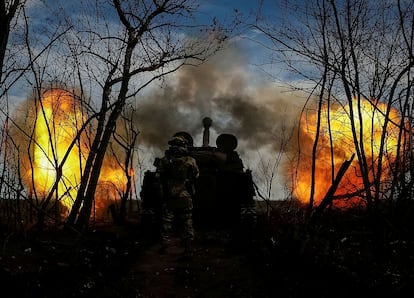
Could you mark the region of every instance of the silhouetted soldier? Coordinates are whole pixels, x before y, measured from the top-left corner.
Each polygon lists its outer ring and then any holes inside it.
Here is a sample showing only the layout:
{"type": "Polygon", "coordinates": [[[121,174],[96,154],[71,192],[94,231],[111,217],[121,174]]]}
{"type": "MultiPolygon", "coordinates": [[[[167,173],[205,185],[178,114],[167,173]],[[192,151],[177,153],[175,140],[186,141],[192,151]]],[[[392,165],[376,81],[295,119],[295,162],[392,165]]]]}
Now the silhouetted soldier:
{"type": "Polygon", "coordinates": [[[158,176],[162,184],[163,196],[161,206],[161,229],[160,233],[161,239],[161,247],[160,252],[164,253],[167,249],[172,226],[174,220],[181,229],[181,238],[185,245],[185,254],[191,253],[191,247],[194,237],[194,233],[192,219],[192,197],[194,194],[194,181],[199,175],[199,170],[195,159],[189,155],[187,146],[188,142],[183,136],[176,136],[167,143],[171,146],[165,152],[165,156],[157,162],[156,176],[158,176]]]}

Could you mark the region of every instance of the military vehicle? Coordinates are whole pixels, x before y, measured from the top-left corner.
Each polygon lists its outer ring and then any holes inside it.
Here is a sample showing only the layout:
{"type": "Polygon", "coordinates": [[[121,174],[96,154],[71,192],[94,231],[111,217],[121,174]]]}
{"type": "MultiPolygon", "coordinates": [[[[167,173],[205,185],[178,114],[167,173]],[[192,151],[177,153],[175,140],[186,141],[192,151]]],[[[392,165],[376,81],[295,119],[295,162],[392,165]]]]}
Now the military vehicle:
{"type": "MultiPolygon", "coordinates": [[[[209,129],[212,123],[211,119],[207,117],[203,119],[203,146],[194,146],[193,139],[189,133],[183,131],[177,132],[174,136],[180,135],[187,139],[190,155],[195,158],[200,171],[199,177],[195,183],[195,192],[193,198],[193,223],[195,229],[224,228],[251,228],[255,222],[255,192],[251,170],[245,169],[236,149],[239,142],[233,134],[220,134],[216,140],[216,147],[209,145],[210,134],[209,129]]],[[[162,199],[155,177],[155,172],[146,170],[140,194],[142,202],[142,222],[146,228],[154,229],[160,224],[160,207],[162,199]]],[[[154,165],[158,162],[156,158],[154,165]]]]}

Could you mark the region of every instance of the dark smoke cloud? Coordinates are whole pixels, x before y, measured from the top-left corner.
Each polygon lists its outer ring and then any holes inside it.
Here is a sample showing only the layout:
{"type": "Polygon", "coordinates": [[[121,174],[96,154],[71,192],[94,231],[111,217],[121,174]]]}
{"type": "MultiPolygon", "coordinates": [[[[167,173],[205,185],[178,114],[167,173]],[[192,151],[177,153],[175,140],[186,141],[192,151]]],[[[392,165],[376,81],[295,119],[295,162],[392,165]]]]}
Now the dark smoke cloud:
{"type": "Polygon", "coordinates": [[[166,84],[140,100],[137,105],[137,114],[135,118],[140,132],[140,143],[146,146],[161,149],[165,148],[169,138],[177,131],[186,131],[193,135],[195,146],[201,146],[202,120],[206,116],[212,119],[210,146],[215,146],[215,136],[222,133],[230,133],[235,135],[239,141],[238,151],[249,150],[258,150],[263,147],[269,146],[277,150],[284,139],[291,135],[294,124],[298,121],[300,109],[303,105],[303,99],[277,87],[273,84],[261,82],[249,73],[246,63],[247,59],[237,48],[232,48],[223,52],[207,63],[197,67],[184,67],[167,79],[166,84]]]}

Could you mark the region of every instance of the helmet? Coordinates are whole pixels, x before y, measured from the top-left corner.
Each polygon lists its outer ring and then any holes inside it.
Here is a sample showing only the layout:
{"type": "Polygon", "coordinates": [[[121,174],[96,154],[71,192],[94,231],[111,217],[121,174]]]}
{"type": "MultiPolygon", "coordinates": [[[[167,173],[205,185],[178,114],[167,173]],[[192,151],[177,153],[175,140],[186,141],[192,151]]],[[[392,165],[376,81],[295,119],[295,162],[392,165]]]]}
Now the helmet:
{"type": "Polygon", "coordinates": [[[193,139],[191,135],[187,132],[183,131],[180,131],[176,133],[173,136],[173,137],[178,136],[183,137],[187,140],[188,144],[187,145],[191,147],[193,147],[193,139]]]}
{"type": "Polygon", "coordinates": [[[238,142],[237,138],[234,135],[230,134],[222,134],[217,137],[216,142],[217,147],[224,152],[228,153],[231,152],[237,148],[238,142]]]}
{"type": "Polygon", "coordinates": [[[168,144],[172,146],[186,147],[188,144],[188,142],[186,138],[182,136],[178,135],[179,136],[174,136],[170,141],[169,139],[168,144]]]}

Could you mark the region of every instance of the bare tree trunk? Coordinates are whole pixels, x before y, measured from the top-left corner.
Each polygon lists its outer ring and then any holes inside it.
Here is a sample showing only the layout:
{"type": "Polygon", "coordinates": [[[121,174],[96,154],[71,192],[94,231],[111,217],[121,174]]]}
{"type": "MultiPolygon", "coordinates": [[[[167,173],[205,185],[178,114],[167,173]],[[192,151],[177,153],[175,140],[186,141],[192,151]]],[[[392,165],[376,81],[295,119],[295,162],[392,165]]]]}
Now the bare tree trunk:
{"type": "Polygon", "coordinates": [[[331,204],[334,198],[334,195],[338,187],[341,180],[351,164],[354,158],[355,154],[353,154],[350,159],[344,162],[338,171],[338,172],[333,182],[333,183],[318,206],[312,215],[311,220],[313,222],[317,221],[320,217],[323,211],[327,206],[331,204]]]}
{"type": "Polygon", "coordinates": [[[127,179],[125,190],[122,194],[121,199],[121,204],[119,214],[119,221],[124,222],[126,218],[127,213],[126,206],[128,201],[131,197],[133,183],[131,173],[133,169],[133,164],[134,150],[136,143],[138,135],[139,134],[133,126],[132,112],[131,116],[127,118],[122,118],[125,123],[125,130],[127,130],[127,136],[124,142],[120,141],[115,135],[114,138],[116,142],[124,149],[125,153],[125,157],[122,166],[124,170],[125,175],[127,179]]]}
{"type": "Polygon", "coordinates": [[[14,0],[12,1],[0,0],[0,86],[1,86],[3,70],[4,60],[10,32],[10,27],[11,23],[14,18],[19,7],[20,6],[25,4],[25,0],[14,0]]]}
{"type": "MultiPolygon", "coordinates": [[[[103,136],[96,152],[94,152],[92,157],[90,157],[94,159],[93,165],[88,183],[85,189],[85,194],[83,198],[82,196],[83,204],[82,209],[81,209],[77,220],[75,224],[79,229],[83,229],[89,225],[89,220],[91,213],[96,189],[101,169],[105,155],[112,133],[115,128],[116,121],[119,116],[121,111],[121,107],[114,109],[110,116],[107,124],[106,124],[103,136]]],[[[122,106],[125,101],[121,101],[119,105],[122,106]]],[[[77,201],[81,194],[79,191],[77,201]]]]}

